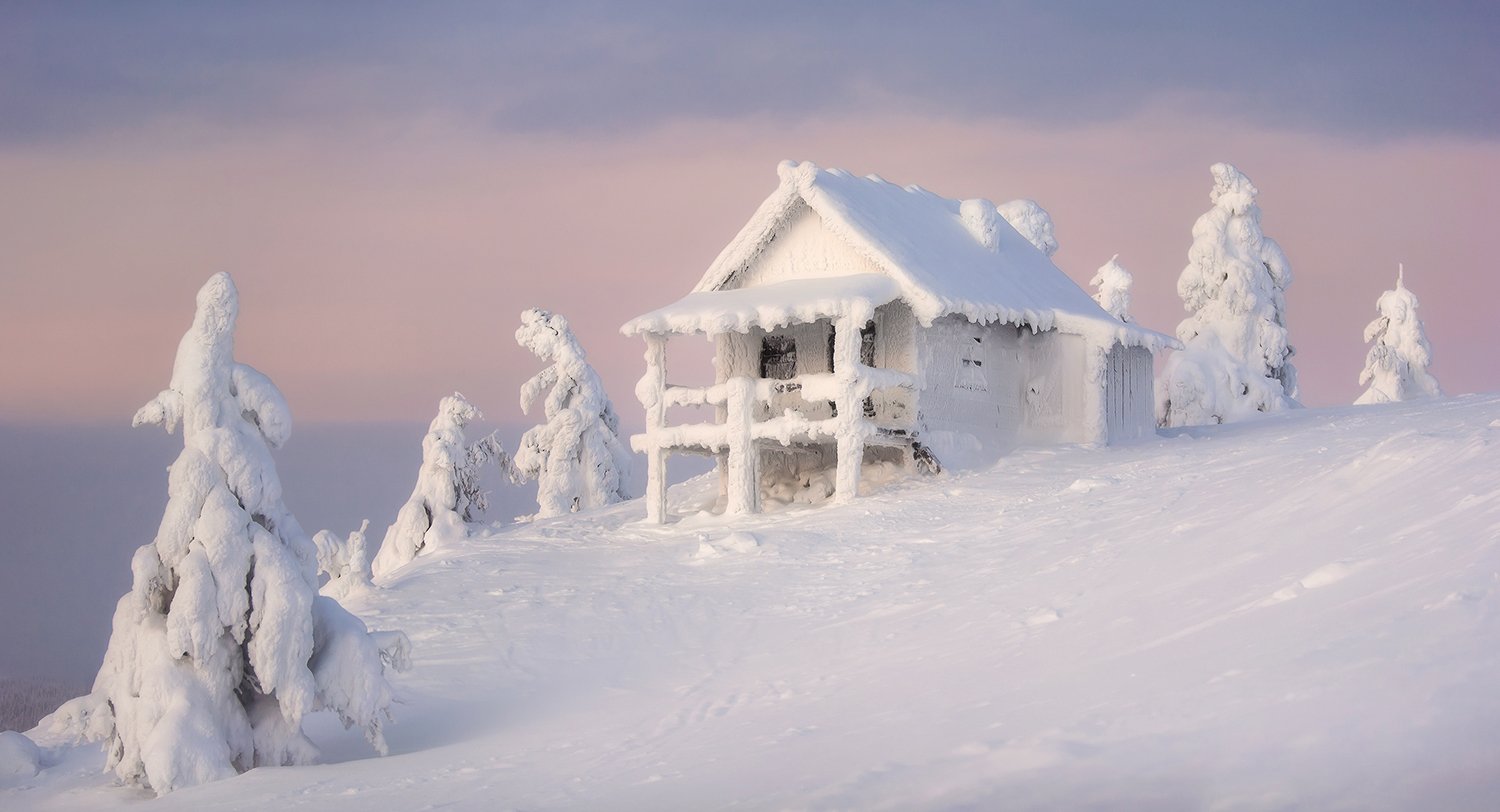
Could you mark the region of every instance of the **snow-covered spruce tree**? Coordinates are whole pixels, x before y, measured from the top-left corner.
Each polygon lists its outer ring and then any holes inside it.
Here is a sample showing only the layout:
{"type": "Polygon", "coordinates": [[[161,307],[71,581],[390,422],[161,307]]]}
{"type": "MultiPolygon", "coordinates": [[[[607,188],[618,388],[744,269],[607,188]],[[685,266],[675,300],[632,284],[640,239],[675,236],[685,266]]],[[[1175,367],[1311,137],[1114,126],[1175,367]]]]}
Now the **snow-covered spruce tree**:
{"type": "Polygon", "coordinates": [[[313,535],[312,540],[316,548],[319,572],[328,575],[329,581],[323,586],[322,593],[338,598],[356,594],[372,586],[372,568],[365,534],[370,523],[366,518],[357,530],[351,532],[345,540],[328,530],[321,530],[313,535]]]}
{"type": "Polygon", "coordinates": [[[1054,234],[1054,225],[1049,213],[1033,200],[1027,199],[1017,199],[998,206],[997,211],[1014,229],[1050,258],[1055,254],[1059,246],[1054,234]]]}
{"type": "Polygon", "coordinates": [[[288,439],[292,420],[281,393],[265,375],[233,359],[233,336],[239,303],[231,277],[221,272],[199,290],[194,322],[179,344],[169,387],[136,413],[133,425],[156,424],[171,432],[181,425],[185,448],[169,469],[167,506],[154,542],[142,546],[132,559],[133,585],[116,607],[111,639],[92,695],[73,707],[87,728],[107,739],[107,767],[129,782],[147,785],[159,794],[243,772],[257,766],[307,763],[317,752],[300,727],[305,714],[326,707],[348,724],[360,726],[377,751],[385,752],[382,728],[392,698],[379,649],[363,623],[330,598],[318,595],[313,544],[283,504],[280,484],[269,450],[288,439]]]}
{"type": "Polygon", "coordinates": [[[496,435],[492,434],[470,444],[465,439],[465,427],[483,416],[460,392],[442,399],[422,443],[422,461],[414,490],[385,534],[373,568],[376,576],[381,577],[410,561],[421,551],[437,548],[467,538],[469,522],[487,508],[487,498],[481,484],[481,469],[492,460],[507,470],[508,461],[496,435]]]}
{"type": "Polygon", "coordinates": [[[1210,167],[1215,182],[1210,196],[1213,207],[1195,222],[1188,263],[1176,287],[1189,315],[1176,330],[1185,348],[1169,357],[1157,392],[1161,425],[1176,426],[1220,423],[1296,406],[1297,380],[1286,328],[1285,291],[1292,281],[1291,267],[1278,244],[1260,231],[1260,211],[1254,200],[1259,191],[1234,166],[1221,162],[1210,167]]]}
{"type": "Polygon", "coordinates": [[[537,308],[521,313],[521,326],[516,333],[517,343],[550,364],[521,387],[520,402],[523,413],[529,413],[531,405],[544,389],[552,388],[543,403],[546,422],[525,432],[514,459],[514,474],[518,482],[538,481],[538,517],[549,517],[610,504],[629,498],[627,478],[630,455],[618,437],[618,418],[595,370],[587,363],[585,353],[573,335],[565,318],[537,308]]]}
{"type": "Polygon", "coordinates": [[[1128,323],[1132,320],[1129,314],[1130,301],[1133,279],[1131,275],[1118,261],[1118,253],[1104,265],[1100,267],[1089,283],[1097,288],[1094,298],[1104,310],[1123,322],[1128,323]]]}
{"type": "Polygon", "coordinates": [[[1360,405],[1402,401],[1430,397],[1440,397],[1442,393],[1437,381],[1427,370],[1431,362],[1431,351],[1422,322],[1417,314],[1418,301],[1414,294],[1404,286],[1404,267],[1399,265],[1396,289],[1384,292],[1377,301],[1378,317],[1365,328],[1364,339],[1367,343],[1373,342],[1358,382],[1369,387],[1355,402],[1360,405]]]}

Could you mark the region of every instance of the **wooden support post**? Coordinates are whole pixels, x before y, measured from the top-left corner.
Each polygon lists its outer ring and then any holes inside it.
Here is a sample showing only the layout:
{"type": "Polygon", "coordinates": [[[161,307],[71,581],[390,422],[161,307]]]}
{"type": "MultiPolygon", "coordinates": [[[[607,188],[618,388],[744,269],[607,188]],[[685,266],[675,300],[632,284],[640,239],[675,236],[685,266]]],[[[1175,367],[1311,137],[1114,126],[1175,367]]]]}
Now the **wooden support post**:
{"type": "Polygon", "coordinates": [[[752,435],[755,384],[749,377],[731,377],[726,383],[728,389],[726,430],[727,442],[728,489],[726,511],[733,514],[755,513],[759,511],[759,454],[752,435]]]}
{"type": "MultiPolygon", "coordinates": [[[[715,372],[714,385],[722,385],[727,381],[732,349],[730,343],[734,339],[726,334],[719,334],[714,337],[715,355],[713,364],[715,372]]],[[[717,504],[727,506],[728,500],[728,467],[729,463],[727,450],[721,450],[714,453],[715,468],[718,490],[717,504]]],[[[717,425],[725,426],[728,416],[728,408],[726,403],[720,402],[714,405],[714,421],[717,425]]]]}
{"type": "Polygon", "coordinates": [[[666,378],[665,350],[667,341],[665,335],[648,333],[645,338],[647,348],[645,355],[647,370],[640,388],[640,395],[646,410],[646,430],[649,446],[647,453],[648,477],[646,500],[647,522],[663,525],[666,520],[667,459],[668,451],[662,444],[661,430],[666,424],[665,384],[666,378]]]}
{"type": "Polygon", "coordinates": [[[843,316],[836,322],[835,329],[832,373],[842,386],[837,402],[840,423],[837,444],[837,465],[835,481],[835,502],[847,502],[857,496],[864,448],[864,439],[858,430],[860,421],[864,420],[861,398],[857,397],[855,388],[859,381],[860,324],[856,324],[850,316],[843,316]]]}

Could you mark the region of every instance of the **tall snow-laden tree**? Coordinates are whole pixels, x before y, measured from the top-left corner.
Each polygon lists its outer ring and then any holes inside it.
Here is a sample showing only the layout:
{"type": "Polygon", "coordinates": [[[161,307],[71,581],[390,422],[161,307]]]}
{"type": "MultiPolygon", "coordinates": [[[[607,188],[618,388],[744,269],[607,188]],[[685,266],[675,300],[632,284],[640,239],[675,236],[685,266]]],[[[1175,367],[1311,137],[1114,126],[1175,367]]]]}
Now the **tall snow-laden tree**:
{"type": "Polygon", "coordinates": [[[467,538],[469,523],[488,506],[480,475],[483,466],[492,461],[508,469],[508,461],[496,435],[492,434],[470,444],[465,439],[465,427],[483,415],[459,393],[442,399],[422,443],[423,456],[414,490],[385,534],[373,567],[376,576],[382,576],[410,561],[422,550],[435,548],[467,538]]]}
{"type": "Polygon", "coordinates": [[[87,731],[107,739],[107,766],[128,782],[147,785],[160,794],[263,766],[307,763],[317,751],[301,730],[302,717],[315,710],[331,709],[348,725],[358,725],[378,751],[385,753],[382,725],[392,699],[379,647],[363,623],[330,598],[318,595],[314,546],[282,501],[281,486],[269,451],[288,440],[292,420],[281,393],[265,375],[232,358],[238,294],[228,274],[212,276],[198,293],[196,316],[179,345],[169,386],[135,414],[134,425],[156,424],[171,433],[181,426],[185,448],[169,469],[167,506],[154,541],[139,548],[132,561],[133,585],[116,607],[111,639],[91,696],[74,702],[69,713],[87,731]]]}
{"type": "Polygon", "coordinates": [[[1367,343],[1373,342],[1358,382],[1369,387],[1354,403],[1361,405],[1401,401],[1430,397],[1440,397],[1442,393],[1437,381],[1427,370],[1431,362],[1431,351],[1422,322],[1417,314],[1418,301],[1414,294],[1404,286],[1404,267],[1398,265],[1398,276],[1395,289],[1384,292],[1377,301],[1378,317],[1365,328],[1364,339],[1367,343]]]}
{"type": "Polygon", "coordinates": [[[1228,422],[1271,411],[1297,407],[1297,380],[1286,326],[1285,291],[1293,280],[1290,266],[1278,243],[1262,234],[1256,189],[1245,175],[1231,165],[1221,162],[1210,167],[1215,182],[1210,197],[1213,207],[1195,222],[1188,263],[1176,287],[1189,315],[1176,330],[1185,347],[1168,359],[1158,390],[1159,417],[1164,426],[1178,426],[1228,422]]]}
{"type": "Polygon", "coordinates": [[[1104,310],[1126,324],[1132,321],[1129,312],[1131,292],[1133,281],[1131,274],[1118,262],[1117,253],[1105,265],[1101,266],[1091,280],[1089,284],[1097,288],[1094,298],[1104,310]]]}
{"type": "Polygon", "coordinates": [[[1059,246],[1054,234],[1054,225],[1049,213],[1033,200],[1027,199],[1018,199],[997,206],[997,211],[1014,229],[1050,258],[1055,254],[1059,246]]]}
{"type": "Polygon", "coordinates": [[[513,461],[517,481],[538,481],[538,517],[550,517],[627,500],[629,453],[618,437],[618,418],[595,370],[586,362],[586,356],[564,317],[536,308],[521,313],[521,326],[516,333],[517,343],[550,364],[521,387],[520,402],[523,413],[528,413],[532,404],[545,389],[551,390],[544,400],[545,422],[526,431],[513,461]]]}

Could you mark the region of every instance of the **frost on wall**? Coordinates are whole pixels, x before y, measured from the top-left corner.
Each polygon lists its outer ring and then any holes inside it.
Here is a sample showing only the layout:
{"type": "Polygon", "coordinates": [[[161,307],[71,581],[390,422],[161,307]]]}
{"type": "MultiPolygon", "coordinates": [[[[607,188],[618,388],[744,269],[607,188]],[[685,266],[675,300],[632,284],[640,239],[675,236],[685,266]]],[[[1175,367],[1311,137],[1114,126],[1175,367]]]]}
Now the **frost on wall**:
{"type": "Polygon", "coordinates": [[[1211,194],[1212,208],[1195,222],[1188,264],[1179,279],[1177,290],[1189,314],[1176,330],[1185,347],[1168,360],[1157,392],[1161,424],[1171,426],[1219,423],[1242,419],[1260,413],[1296,407],[1297,383],[1286,326],[1285,292],[1292,280],[1291,269],[1279,245],[1261,232],[1259,207],[1254,203],[1258,191],[1245,175],[1229,164],[1219,163],[1210,167],[1215,183],[1211,194]]]}
{"type": "Polygon", "coordinates": [[[1118,261],[1118,253],[1104,265],[1100,267],[1089,283],[1097,289],[1094,298],[1104,310],[1122,322],[1129,324],[1132,320],[1129,313],[1131,291],[1134,282],[1131,275],[1118,261]]]}
{"type": "Polygon", "coordinates": [[[496,435],[492,434],[471,444],[466,443],[465,426],[482,417],[481,412],[458,393],[442,399],[422,443],[423,458],[414,490],[385,534],[373,567],[375,575],[382,577],[413,559],[422,550],[440,547],[468,538],[468,522],[487,507],[486,495],[481,486],[480,475],[483,466],[493,461],[508,469],[508,461],[496,435]]]}
{"type": "Polygon", "coordinates": [[[1422,322],[1417,314],[1418,301],[1414,294],[1404,286],[1404,268],[1398,266],[1397,288],[1384,292],[1377,301],[1378,317],[1365,328],[1364,339],[1367,343],[1373,342],[1358,382],[1369,387],[1354,403],[1359,404],[1373,404],[1442,396],[1437,380],[1426,370],[1431,362],[1431,351],[1422,322]]]}
{"type": "Polygon", "coordinates": [[[1001,205],[997,207],[998,212],[1013,228],[1047,256],[1052,257],[1059,247],[1054,234],[1054,227],[1050,214],[1032,199],[1017,199],[1001,205]]]}
{"type": "Polygon", "coordinates": [[[618,418],[595,370],[587,363],[585,353],[573,335],[565,318],[537,308],[521,313],[521,326],[516,333],[517,343],[550,364],[521,387],[520,398],[521,411],[528,413],[533,402],[550,387],[544,402],[545,422],[526,431],[513,461],[517,482],[538,481],[538,517],[549,517],[610,504],[629,498],[627,476],[630,455],[618,435],[618,418]]]}
{"type": "Polygon", "coordinates": [[[92,694],[60,710],[59,717],[75,719],[78,733],[107,739],[107,766],[128,782],[147,785],[159,794],[265,766],[311,762],[317,751],[301,730],[302,717],[315,710],[331,709],[348,725],[358,725],[378,751],[385,752],[382,728],[392,698],[379,649],[363,623],[331,598],[318,595],[314,546],[282,502],[281,486],[269,451],[289,438],[292,419],[280,392],[265,375],[233,359],[233,333],[239,304],[231,277],[221,272],[199,290],[194,322],[179,344],[170,385],[135,415],[134,425],[157,424],[171,433],[181,426],[185,448],[169,469],[167,506],[154,541],[138,549],[132,561],[133,585],[117,605],[110,642],[92,694]]]}

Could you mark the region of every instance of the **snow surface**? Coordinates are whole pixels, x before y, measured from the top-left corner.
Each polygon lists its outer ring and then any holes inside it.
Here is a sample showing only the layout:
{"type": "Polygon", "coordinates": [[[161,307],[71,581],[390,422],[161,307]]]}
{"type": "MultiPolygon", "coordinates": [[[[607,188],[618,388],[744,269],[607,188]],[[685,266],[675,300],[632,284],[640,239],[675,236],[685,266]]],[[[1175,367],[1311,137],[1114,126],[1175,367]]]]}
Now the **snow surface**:
{"type": "MultiPolygon", "coordinates": [[[[484,533],[421,557],[349,607],[374,624],[411,633],[413,669],[392,679],[405,705],[385,731],[392,755],[370,760],[360,741],[322,713],[309,716],[305,728],[333,764],[258,770],[155,800],[152,809],[695,809],[1122,808],[1177,809],[1490,809],[1500,786],[1500,395],[1280,413],[1249,423],[1186,429],[1130,446],[1021,450],[987,472],[891,482],[851,505],[783,510],[730,520],[694,511],[716,491],[702,480],[672,489],[673,525],[645,526],[641,502],[484,533]]],[[[97,747],[63,747],[45,737],[45,723],[32,733],[45,748],[39,776],[0,779],[0,807],[7,809],[121,809],[145,794],[111,785],[97,747]]]]}

